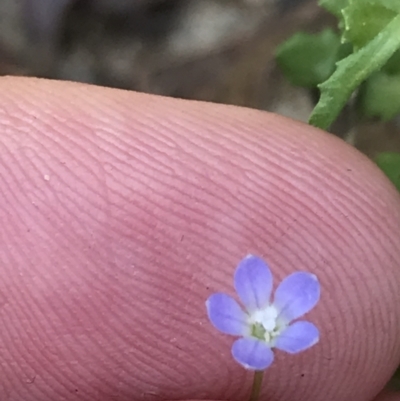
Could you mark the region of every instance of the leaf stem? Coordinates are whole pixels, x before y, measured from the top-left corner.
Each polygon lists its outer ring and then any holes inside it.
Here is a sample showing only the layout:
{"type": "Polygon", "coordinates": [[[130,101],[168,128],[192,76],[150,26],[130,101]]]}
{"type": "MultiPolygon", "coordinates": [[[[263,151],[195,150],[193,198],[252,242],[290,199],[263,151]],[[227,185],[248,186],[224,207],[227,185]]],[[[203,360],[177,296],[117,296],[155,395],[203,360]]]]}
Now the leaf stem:
{"type": "Polygon", "coordinates": [[[366,79],[374,72],[380,69],[400,46],[400,13],[373,39],[362,48],[346,58],[337,63],[337,68],[330,78],[319,86],[321,92],[321,96],[309,119],[309,124],[327,130],[336,118],[354,90],[366,79]]]}
{"type": "Polygon", "coordinates": [[[255,371],[254,375],[252,388],[249,401],[258,401],[259,396],[261,388],[263,377],[264,371],[255,371]]]}

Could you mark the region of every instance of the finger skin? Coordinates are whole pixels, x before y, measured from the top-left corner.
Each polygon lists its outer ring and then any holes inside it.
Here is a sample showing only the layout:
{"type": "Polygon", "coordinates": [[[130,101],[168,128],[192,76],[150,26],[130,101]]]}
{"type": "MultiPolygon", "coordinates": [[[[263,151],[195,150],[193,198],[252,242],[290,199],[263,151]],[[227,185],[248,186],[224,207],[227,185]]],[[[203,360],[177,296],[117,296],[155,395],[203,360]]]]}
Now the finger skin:
{"type": "Polygon", "coordinates": [[[321,329],[321,341],[311,349],[295,356],[277,352],[274,364],[266,371],[262,399],[286,401],[371,400],[382,388],[400,360],[399,312],[400,200],[394,188],[369,160],[339,140],[305,125],[266,113],[233,107],[170,99],[76,84],[17,78],[0,79],[0,362],[0,392],[5,400],[23,401],[77,400],[81,401],[195,399],[228,399],[234,401],[248,399],[253,375],[234,362],[229,351],[234,338],[218,333],[206,319],[204,301],[216,290],[233,294],[233,272],[238,261],[250,252],[268,260],[277,283],[289,273],[300,270],[316,273],[322,283],[321,303],[306,317],[321,329]]]}
{"type": "Polygon", "coordinates": [[[374,401],[400,401],[400,393],[392,392],[384,392],[378,396],[374,401]]]}

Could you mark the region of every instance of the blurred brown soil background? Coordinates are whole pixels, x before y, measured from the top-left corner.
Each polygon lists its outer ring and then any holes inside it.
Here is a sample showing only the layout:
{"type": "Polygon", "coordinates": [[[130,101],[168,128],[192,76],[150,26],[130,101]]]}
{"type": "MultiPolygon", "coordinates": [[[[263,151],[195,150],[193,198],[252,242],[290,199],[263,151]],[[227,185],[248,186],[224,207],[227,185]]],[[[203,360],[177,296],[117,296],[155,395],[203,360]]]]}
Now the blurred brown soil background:
{"type": "MultiPolygon", "coordinates": [[[[327,26],[335,27],[335,20],[317,6],[317,0],[0,0],[0,75],[40,76],[55,79],[76,81],[182,98],[203,100],[238,105],[276,112],[298,120],[306,121],[314,105],[311,95],[307,90],[291,86],[282,76],[274,61],[274,50],[283,41],[297,31],[315,32],[327,26]]],[[[335,133],[371,157],[382,151],[400,151],[400,118],[385,124],[377,121],[359,122],[355,124],[349,107],[342,114],[334,129],[335,133]]]]}

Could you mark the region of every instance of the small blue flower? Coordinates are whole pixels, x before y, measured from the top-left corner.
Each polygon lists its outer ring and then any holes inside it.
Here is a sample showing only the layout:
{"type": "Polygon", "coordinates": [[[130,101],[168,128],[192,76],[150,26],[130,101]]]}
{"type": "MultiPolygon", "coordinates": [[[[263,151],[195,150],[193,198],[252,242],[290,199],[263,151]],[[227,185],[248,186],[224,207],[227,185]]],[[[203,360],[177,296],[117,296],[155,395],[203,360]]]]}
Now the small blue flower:
{"type": "Polygon", "coordinates": [[[272,347],[294,354],[306,350],[317,343],[319,339],[319,332],[316,326],[309,322],[301,320],[290,324],[294,320],[309,312],[317,303],[320,297],[320,285],[316,276],[312,274],[303,272],[296,272],[286,277],[276,289],[272,303],[270,301],[273,284],[272,274],[269,268],[261,258],[249,254],[239,264],[235,273],[234,280],[235,289],[245,309],[244,311],[233,298],[223,293],[216,293],[210,296],[206,303],[208,316],[212,324],[223,333],[242,337],[235,341],[232,347],[232,354],[235,360],[247,369],[258,370],[264,370],[270,366],[274,358],[272,347]]]}

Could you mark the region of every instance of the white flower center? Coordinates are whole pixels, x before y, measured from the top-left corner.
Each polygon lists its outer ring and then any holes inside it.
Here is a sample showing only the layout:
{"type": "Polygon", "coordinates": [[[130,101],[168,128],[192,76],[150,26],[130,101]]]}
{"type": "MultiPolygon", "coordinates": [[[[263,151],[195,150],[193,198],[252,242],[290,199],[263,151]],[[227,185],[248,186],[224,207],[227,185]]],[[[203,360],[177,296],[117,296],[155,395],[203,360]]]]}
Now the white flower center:
{"type": "Polygon", "coordinates": [[[284,327],[278,324],[277,320],[278,316],[278,312],[274,306],[269,306],[261,310],[258,310],[252,313],[249,318],[249,322],[251,327],[251,335],[259,339],[267,342],[271,344],[275,337],[279,335],[284,327]]]}

